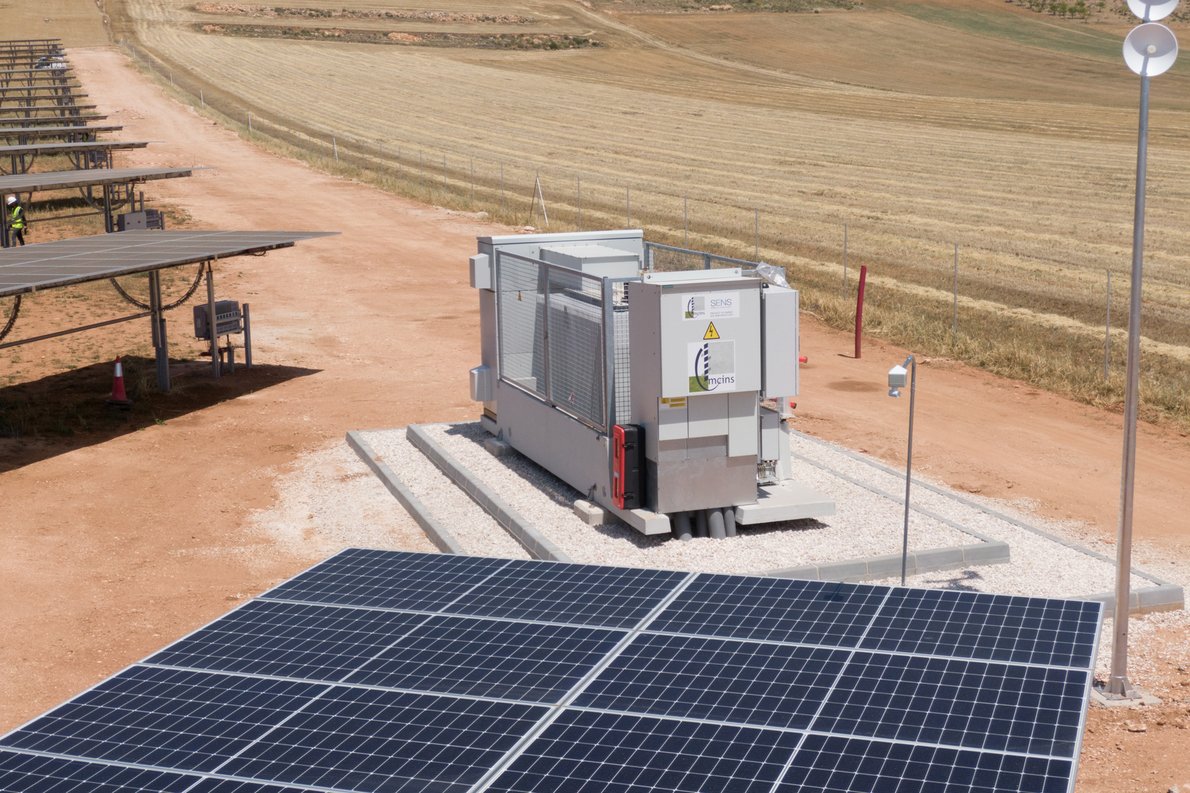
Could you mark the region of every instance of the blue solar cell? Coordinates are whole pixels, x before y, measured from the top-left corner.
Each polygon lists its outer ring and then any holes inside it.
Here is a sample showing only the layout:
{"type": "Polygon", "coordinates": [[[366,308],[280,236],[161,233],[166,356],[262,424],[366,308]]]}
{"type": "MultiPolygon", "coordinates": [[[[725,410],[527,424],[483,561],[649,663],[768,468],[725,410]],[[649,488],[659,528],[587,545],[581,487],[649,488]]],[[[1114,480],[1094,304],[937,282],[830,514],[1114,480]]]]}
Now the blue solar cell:
{"type": "Polygon", "coordinates": [[[867,649],[1026,663],[1086,667],[1092,663],[1091,655],[1100,620],[1101,604],[1094,602],[1019,597],[941,590],[899,589],[892,591],[887,601],[876,616],[861,646],[867,649]]]}
{"type": "Polygon", "coordinates": [[[893,793],[1067,793],[1073,769],[1069,760],[963,750],[959,749],[809,734],[797,752],[788,772],[773,793],[854,793],[858,791],[877,791],[893,793]]]}
{"type": "Polygon", "coordinates": [[[4,751],[0,751],[0,791],[7,793],[33,793],[43,791],[76,791],[90,793],[142,792],[147,793],[181,793],[189,790],[198,778],[170,772],[158,771],[4,751]]]}
{"type": "Polygon", "coordinates": [[[608,627],[633,627],[688,575],[670,571],[514,560],[445,609],[451,613],[475,616],[490,616],[560,623],[572,623],[608,627]]]}
{"type": "Polygon", "coordinates": [[[546,707],[377,690],[337,687],[261,738],[220,769],[220,773],[259,780],[360,791],[461,793],[470,787],[547,712],[546,707]]]}
{"type": "Polygon", "coordinates": [[[769,793],[801,737],[801,733],[589,711],[566,711],[537,738],[487,789],[495,793],[703,793],[714,790],[735,793],[769,793]]]}
{"type": "Polygon", "coordinates": [[[429,554],[353,549],[348,549],[261,596],[269,599],[333,604],[433,611],[452,601],[497,570],[507,565],[509,560],[442,554],[429,554]]]}
{"type": "Polygon", "coordinates": [[[5,747],[186,770],[211,771],[294,712],[327,687],[313,684],[134,666],[0,741],[5,747]]]}
{"type": "Polygon", "coordinates": [[[147,663],[231,672],[339,681],[428,618],[425,614],[410,614],[393,611],[266,601],[253,601],[198,632],[177,642],[151,658],[147,663]]]}
{"type": "Polygon", "coordinates": [[[759,726],[806,727],[841,671],[849,655],[849,651],[698,637],[645,634],[637,637],[577,698],[574,705],[610,710],[744,723],[759,726]]]}
{"type": "Polygon", "coordinates": [[[499,698],[555,703],[605,656],[626,633],[620,631],[549,624],[500,621],[458,617],[434,617],[350,676],[350,683],[499,698]]]}
{"type": "Polygon", "coordinates": [[[648,626],[650,630],[843,647],[852,647],[858,642],[889,590],[883,587],[828,582],[702,574],[688,587],[648,626]]]}
{"type": "Polygon", "coordinates": [[[895,656],[858,652],[849,662],[811,729],[818,731],[993,750],[1073,757],[1080,734],[1080,718],[1090,682],[1090,672],[1050,667],[1038,667],[911,656],[895,656]]]}

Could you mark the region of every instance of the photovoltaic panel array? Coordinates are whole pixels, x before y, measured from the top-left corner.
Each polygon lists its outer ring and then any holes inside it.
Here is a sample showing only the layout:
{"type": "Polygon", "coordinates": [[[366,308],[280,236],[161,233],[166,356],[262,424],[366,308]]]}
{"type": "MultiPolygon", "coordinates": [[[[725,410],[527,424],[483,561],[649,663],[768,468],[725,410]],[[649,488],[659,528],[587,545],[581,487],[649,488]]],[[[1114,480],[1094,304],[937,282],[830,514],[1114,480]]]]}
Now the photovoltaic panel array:
{"type": "Polygon", "coordinates": [[[0,790],[181,791],[188,793],[283,793],[287,791],[415,791],[533,793],[764,793],[884,791],[1069,793],[1073,787],[1101,615],[1099,603],[614,567],[352,549],[342,552],[0,739],[0,790]]]}

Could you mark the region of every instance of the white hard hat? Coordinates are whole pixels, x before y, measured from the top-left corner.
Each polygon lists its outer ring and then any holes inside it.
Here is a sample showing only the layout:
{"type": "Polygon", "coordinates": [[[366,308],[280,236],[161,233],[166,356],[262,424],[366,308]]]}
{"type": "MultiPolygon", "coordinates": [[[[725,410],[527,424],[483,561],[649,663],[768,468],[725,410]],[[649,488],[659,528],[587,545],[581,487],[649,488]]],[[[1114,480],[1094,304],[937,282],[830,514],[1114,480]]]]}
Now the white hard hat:
{"type": "Polygon", "coordinates": [[[6,197],[6,204],[11,205],[17,203],[17,196],[11,194],[6,197]]]}

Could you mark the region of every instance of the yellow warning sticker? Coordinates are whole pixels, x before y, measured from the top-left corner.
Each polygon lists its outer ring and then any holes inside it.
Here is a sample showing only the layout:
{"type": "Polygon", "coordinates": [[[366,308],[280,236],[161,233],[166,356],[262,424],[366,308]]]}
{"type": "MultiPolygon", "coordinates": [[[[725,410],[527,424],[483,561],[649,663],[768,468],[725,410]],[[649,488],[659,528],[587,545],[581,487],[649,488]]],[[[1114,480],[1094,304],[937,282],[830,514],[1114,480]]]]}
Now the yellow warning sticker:
{"type": "Polygon", "coordinates": [[[710,322],[706,331],[703,336],[703,340],[715,340],[720,339],[720,335],[715,327],[713,322],[710,322]]]}

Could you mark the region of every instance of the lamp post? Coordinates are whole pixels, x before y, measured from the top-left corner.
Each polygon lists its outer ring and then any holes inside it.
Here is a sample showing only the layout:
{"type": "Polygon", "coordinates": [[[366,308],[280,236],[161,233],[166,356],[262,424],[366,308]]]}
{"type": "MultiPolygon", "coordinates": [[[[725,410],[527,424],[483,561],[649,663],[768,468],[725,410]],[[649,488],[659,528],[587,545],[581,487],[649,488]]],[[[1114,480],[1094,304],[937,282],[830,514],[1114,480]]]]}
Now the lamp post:
{"type": "Polygon", "coordinates": [[[901,586],[906,585],[909,526],[910,496],[914,416],[916,383],[916,358],[911,353],[902,364],[893,367],[888,371],[889,396],[896,398],[900,396],[900,388],[905,387],[907,378],[910,391],[906,471],[904,506],[903,540],[901,574],[901,586]]]}
{"type": "Polygon", "coordinates": [[[1176,60],[1178,49],[1176,37],[1168,28],[1154,21],[1165,17],[1175,9],[1179,0],[1128,0],[1129,8],[1144,22],[1129,33],[1123,45],[1123,55],[1127,66],[1141,77],[1130,301],[1123,446],[1121,473],[1121,502],[1117,557],[1117,567],[1111,667],[1107,688],[1108,696],[1129,700],[1137,696],[1127,677],[1127,646],[1130,599],[1130,578],[1136,439],[1139,401],[1140,318],[1142,290],[1144,223],[1148,125],[1149,78],[1166,72],[1176,60]]]}

